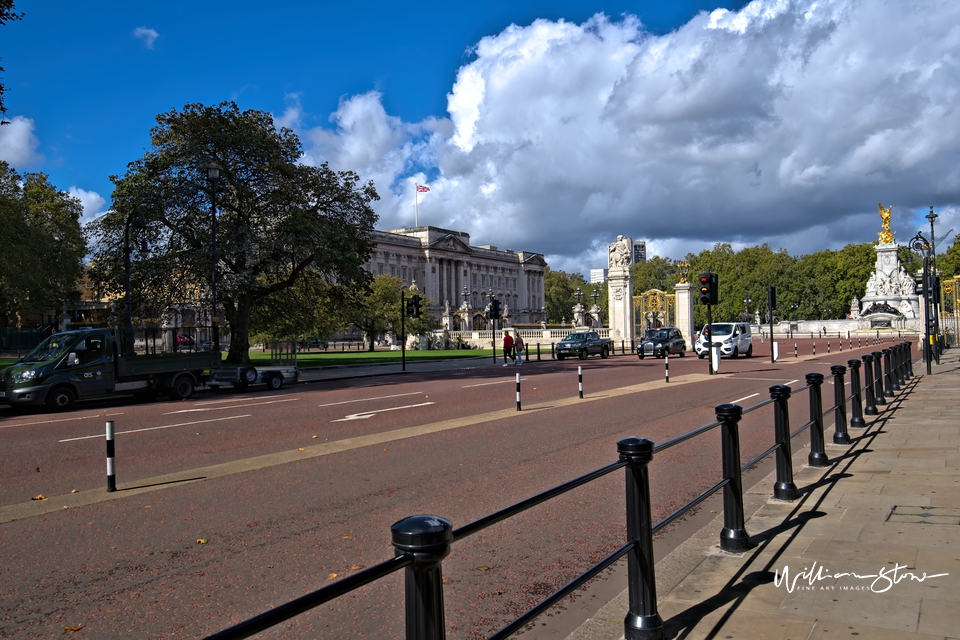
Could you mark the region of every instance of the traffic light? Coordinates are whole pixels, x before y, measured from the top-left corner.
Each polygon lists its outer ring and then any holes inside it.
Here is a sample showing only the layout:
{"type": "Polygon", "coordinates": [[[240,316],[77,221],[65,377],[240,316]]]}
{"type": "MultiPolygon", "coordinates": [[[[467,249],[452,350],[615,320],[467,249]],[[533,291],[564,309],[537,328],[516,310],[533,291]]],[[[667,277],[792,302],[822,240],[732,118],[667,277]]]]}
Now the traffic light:
{"type": "Polygon", "coordinates": [[[710,273],[706,273],[698,275],[699,293],[699,300],[701,305],[716,305],[718,302],[718,274],[710,273]]]}
{"type": "Polygon", "coordinates": [[[417,318],[420,316],[421,306],[421,301],[419,295],[414,295],[406,301],[406,316],[412,318],[417,318]]]}
{"type": "Polygon", "coordinates": [[[489,315],[488,319],[492,320],[501,318],[501,305],[500,300],[494,299],[491,301],[489,315]]]}
{"type": "Polygon", "coordinates": [[[771,312],[777,310],[776,301],[776,289],[773,285],[768,285],[768,308],[771,312]]]}

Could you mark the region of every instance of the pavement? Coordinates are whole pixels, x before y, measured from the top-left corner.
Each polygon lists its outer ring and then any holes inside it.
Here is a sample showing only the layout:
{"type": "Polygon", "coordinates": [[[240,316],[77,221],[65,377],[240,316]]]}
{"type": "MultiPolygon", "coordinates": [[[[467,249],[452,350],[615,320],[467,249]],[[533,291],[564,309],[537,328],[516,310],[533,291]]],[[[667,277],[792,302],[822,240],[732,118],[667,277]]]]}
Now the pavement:
{"type": "MultiPolygon", "coordinates": [[[[772,499],[773,473],[747,492],[745,498],[746,528],[753,548],[740,555],[719,551],[722,515],[656,563],[658,610],[664,624],[664,638],[779,639],[835,639],[839,638],[898,639],[960,638],[960,457],[960,367],[956,350],[949,350],[928,376],[922,363],[914,363],[914,376],[897,394],[863,430],[851,429],[852,445],[826,445],[831,464],[825,468],[806,467],[807,450],[795,445],[795,482],[802,496],[792,503],[772,499]]],[[[567,638],[571,640],[616,640],[624,637],[623,620],[629,606],[625,590],[567,638]]]]}

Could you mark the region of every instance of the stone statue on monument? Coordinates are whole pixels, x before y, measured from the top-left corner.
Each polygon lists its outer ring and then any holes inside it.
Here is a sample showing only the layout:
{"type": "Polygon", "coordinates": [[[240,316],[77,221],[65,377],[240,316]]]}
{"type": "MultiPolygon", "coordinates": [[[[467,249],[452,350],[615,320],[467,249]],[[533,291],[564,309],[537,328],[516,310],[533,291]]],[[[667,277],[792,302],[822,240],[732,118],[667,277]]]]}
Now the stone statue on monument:
{"type": "Polygon", "coordinates": [[[611,268],[621,268],[629,266],[631,261],[630,249],[627,242],[622,235],[618,235],[617,240],[608,247],[608,266],[611,268]]]}

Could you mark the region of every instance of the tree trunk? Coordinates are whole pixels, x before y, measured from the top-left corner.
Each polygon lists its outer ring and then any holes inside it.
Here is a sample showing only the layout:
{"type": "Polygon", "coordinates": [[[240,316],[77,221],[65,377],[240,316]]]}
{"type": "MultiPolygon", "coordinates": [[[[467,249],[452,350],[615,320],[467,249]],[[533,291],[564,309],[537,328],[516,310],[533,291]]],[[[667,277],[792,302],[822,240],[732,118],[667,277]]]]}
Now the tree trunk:
{"type": "Polygon", "coordinates": [[[237,302],[224,303],[225,314],[230,326],[231,341],[226,361],[227,363],[241,365],[249,364],[249,332],[252,308],[249,301],[242,299],[237,302]]]}

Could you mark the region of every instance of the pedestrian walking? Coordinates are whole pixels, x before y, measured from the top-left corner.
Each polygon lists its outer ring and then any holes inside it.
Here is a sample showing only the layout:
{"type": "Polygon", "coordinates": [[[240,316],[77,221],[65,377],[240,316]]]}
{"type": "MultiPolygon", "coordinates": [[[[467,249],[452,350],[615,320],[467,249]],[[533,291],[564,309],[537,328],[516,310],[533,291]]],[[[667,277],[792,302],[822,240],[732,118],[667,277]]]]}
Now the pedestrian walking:
{"type": "Polygon", "coordinates": [[[516,339],[514,341],[514,347],[516,355],[516,364],[520,365],[524,364],[522,359],[523,355],[524,343],[521,337],[518,332],[516,339]]]}
{"type": "Polygon", "coordinates": [[[514,342],[512,336],[506,331],[504,331],[503,338],[503,342],[504,364],[501,366],[507,366],[507,356],[515,360],[513,353],[514,342]]]}

